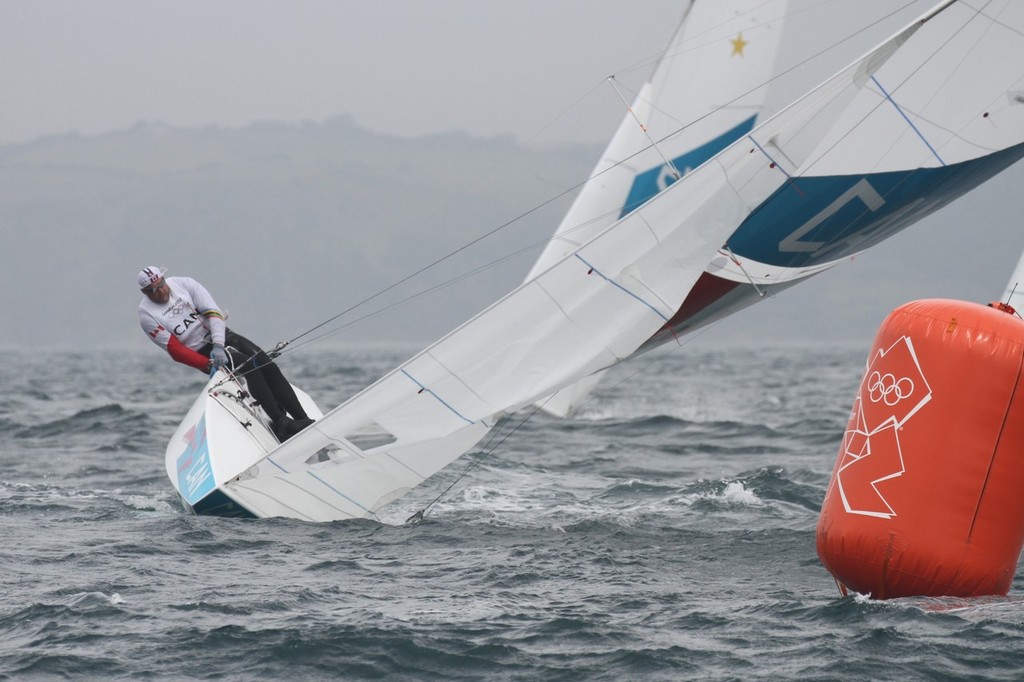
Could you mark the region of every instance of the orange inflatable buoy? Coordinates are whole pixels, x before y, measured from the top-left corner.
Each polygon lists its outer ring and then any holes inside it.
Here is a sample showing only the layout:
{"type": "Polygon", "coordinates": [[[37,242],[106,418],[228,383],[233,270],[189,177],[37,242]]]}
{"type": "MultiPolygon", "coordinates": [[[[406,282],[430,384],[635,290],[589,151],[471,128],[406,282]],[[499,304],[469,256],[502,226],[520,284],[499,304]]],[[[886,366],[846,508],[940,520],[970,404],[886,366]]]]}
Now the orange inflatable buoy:
{"type": "Polygon", "coordinates": [[[1005,595],[1010,588],[1024,539],[1024,321],[1008,311],[979,304],[937,299],[912,302],[897,308],[886,318],[876,336],[817,523],[817,553],[845,595],[847,588],[880,599],[908,596],[958,596],[1005,595]]]}

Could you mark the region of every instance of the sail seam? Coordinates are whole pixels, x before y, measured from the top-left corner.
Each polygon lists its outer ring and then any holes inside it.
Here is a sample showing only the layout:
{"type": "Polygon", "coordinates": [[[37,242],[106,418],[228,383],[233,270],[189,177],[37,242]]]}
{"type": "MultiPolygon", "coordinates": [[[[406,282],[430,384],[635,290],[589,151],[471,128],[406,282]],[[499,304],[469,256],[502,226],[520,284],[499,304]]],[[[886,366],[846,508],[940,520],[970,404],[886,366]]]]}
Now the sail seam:
{"type": "Polygon", "coordinates": [[[401,368],[401,373],[403,374],[418,386],[420,387],[420,390],[429,394],[453,413],[468,424],[473,424],[474,422],[464,416],[448,403],[439,396],[431,389],[422,384],[411,375],[408,372],[405,368],[401,368]]]}
{"type": "Polygon", "coordinates": [[[617,282],[605,275],[582,257],[578,252],[573,255],[588,267],[592,273],[597,274],[606,281],[649,308],[663,320],[667,323],[670,319],[662,313],[650,303],[617,282]]]}

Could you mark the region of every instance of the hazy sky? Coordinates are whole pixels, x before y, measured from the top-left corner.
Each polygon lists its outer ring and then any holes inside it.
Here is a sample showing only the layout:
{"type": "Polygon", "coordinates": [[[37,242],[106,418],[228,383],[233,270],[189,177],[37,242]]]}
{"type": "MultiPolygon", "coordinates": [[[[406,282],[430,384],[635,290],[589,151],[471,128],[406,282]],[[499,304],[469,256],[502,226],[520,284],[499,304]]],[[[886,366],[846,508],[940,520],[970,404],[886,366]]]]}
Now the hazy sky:
{"type": "MultiPolygon", "coordinates": [[[[685,2],[679,0],[0,0],[0,90],[6,94],[0,112],[0,145],[74,131],[89,135],[125,129],[141,121],[187,127],[214,125],[237,127],[259,120],[318,121],[350,113],[361,126],[383,132],[411,135],[456,130],[482,135],[513,133],[522,141],[533,138],[575,102],[601,88],[609,107],[589,119],[576,118],[570,132],[559,132],[563,141],[596,143],[607,139],[622,113],[603,78],[612,74],[639,82],[675,27],[685,2]]],[[[905,5],[911,8],[888,23],[879,38],[933,4],[930,0],[793,0],[793,11],[803,16],[827,11],[837,19],[806,34],[807,40],[826,39],[829,31],[846,34],[905,5]]]]}
{"type": "MultiPolygon", "coordinates": [[[[407,136],[459,130],[478,135],[509,135],[539,143],[585,143],[597,150],[610,137],[625,111],[605,79],[609,74],[634,85],[644,78],[679,21],[683,0],[33,0],[0,0],[0,87],[5,94],[0,113],[0,146],[71,132],[94,136],[126,129],[142,122],[184,127],[242,127],[255,121],[314,122],[349,114],[365,129],[407,136]]],[[[998,296],[1021,250],[1018,226],[1022,164],[847,266],[745,312],[739,324],[751,326],[788,319],[805,328],[813,306],[835,308],[869,335],[891,307],[914,298],[945,296],[986,301],[998,296]],[[942,234],[972,239],[963,246],[942,234]],[[843,297],[821,295],[827,285],[843,297]]],[[[791,16],[780,58],[784,65],[799,63],[845,36],[856,37],[807,64],[806,90],[935,4],[933,0],[791,0],[791,16]]],[[[145,261],[126,263],[129,282],[145,261]]],[[[817,335],[832,322],[819,315],[817,335]]],[[[190,263],[162,263],[186,272],[190,263]]]]}

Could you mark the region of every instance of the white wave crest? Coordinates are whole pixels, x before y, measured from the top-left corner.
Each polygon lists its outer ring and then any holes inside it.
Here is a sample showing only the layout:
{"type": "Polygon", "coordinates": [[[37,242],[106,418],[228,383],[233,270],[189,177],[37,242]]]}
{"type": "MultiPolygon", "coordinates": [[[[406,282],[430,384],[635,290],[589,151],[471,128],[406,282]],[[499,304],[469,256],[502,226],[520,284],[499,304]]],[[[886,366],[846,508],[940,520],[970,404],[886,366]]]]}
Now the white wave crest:
{"type": "Polygon", "coordinates": [[[743,483],[738,481],[728,482],[724,489],[720,493],[707,496],[710,498],[719,499],[733,505],[746,506],[761,506],[764,502],[751,490],[747,489],[743,483]]]}

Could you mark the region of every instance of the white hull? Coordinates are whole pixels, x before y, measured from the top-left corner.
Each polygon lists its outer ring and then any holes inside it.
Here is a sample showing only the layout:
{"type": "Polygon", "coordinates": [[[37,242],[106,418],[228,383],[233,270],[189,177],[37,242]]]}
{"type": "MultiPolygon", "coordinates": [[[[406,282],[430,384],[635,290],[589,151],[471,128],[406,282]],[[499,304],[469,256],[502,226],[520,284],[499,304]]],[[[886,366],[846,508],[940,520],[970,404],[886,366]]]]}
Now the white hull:
{"type": "MultiPolygon", "coordinates": [[[[202,514],[244,517],[261,517],[270,515],[250,504],[243,504],[230,491],[229,484],[244,476],[279,445],[262,410],[253,406],[251,398],[243,399],[241,386],[221,372],[210,380],[180,424],[169,442],[165,455],[167,473],[186,509],[202,514]]],[[[318,420],[323,415],[309,396],[296,388],[296,393],[310,417],[318,420]]]]}

